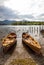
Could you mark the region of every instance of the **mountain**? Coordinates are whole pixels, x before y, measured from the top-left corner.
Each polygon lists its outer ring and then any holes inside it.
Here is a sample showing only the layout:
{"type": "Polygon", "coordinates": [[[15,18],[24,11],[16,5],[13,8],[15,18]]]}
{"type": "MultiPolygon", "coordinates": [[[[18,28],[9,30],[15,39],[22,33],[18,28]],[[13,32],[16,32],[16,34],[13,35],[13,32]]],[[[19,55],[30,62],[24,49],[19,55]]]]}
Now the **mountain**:
{"type": "Polygon", "coordinates": [[[0,25],[9,25],[14,22],[17,22],[15,21],[11,20],[13,21],[9,20],[3,20],[5,21],[0,21],[0,25]]]}

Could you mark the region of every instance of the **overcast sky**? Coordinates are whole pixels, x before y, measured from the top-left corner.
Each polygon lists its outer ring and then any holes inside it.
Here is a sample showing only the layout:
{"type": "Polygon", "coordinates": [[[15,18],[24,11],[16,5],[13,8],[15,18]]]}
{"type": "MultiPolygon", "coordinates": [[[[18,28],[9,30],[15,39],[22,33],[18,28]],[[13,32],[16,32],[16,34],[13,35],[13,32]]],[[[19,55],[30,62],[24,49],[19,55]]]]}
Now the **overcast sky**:
{"type": "Polygon", "coordinates": [[[13,20],[25,20],[23,19],[30,20],[37,20],[44,21],[44,0],[0,0],[0,20],[4,20],[8,19],[13,20]]]}

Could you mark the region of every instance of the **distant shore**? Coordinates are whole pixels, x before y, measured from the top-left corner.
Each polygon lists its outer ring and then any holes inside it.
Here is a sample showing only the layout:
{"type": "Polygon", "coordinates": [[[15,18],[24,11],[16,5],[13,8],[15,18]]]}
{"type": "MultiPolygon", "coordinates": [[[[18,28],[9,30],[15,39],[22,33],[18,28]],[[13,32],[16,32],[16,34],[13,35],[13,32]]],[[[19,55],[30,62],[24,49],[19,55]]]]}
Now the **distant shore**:
{"type": "Polygon", "coordinates": [[[16,21],[18,22],[13,22],[12,25],[44,25],[44,22],[40,22],[38,21],[39,22],[34,21],[36,22],[24,21],[25,22],[20,21],[16,21]]]}

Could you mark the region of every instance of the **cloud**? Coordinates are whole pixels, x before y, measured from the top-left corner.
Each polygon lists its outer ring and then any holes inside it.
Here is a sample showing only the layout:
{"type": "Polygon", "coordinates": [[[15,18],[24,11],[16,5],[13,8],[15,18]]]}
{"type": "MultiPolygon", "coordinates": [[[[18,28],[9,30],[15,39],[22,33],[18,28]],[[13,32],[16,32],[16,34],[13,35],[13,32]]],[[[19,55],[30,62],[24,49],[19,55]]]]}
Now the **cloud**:
{"type": "Polygon", "coordinates": [[[4,6],[5,6],[12,9],[13,10],[17,10],[18,11],[20,15],[33,14],[34,16],[38,16],[40,14],[44,12],[44,0],[10,0],[6,2],[5,0],[4,6]]]}
{"type": "Polygon", "coordinates": [[[3,19],[13,19],[18,18],[16,11],[14,12],[10,9],[3,6],[0,6],[0,18],[3,19]]]}
{"type": "Polygon", "coordinates": [[[39,20],[42,21],[44,21],[44,13],[43,13],[37,16],[38,21],[39,20]]]}
{"type": "Polygon", "coordinates": [[[44,13],[43,13],[38,16],[40,17],[44,16],[44,13]]]}
{"type": "Polygon", "coordinates": [[[23,18],[26,19],[24,18],[33,19],[34,17],[34,16],[30,14],[26,15],[19,15],[19,18],[23,18]]]}
{"type": "Polygon", "coordinates": [[[39,21],[44,20],[44,0],[0,0],[0,19],[22,19],[35,20],[41,20],[39,21]]]}
{"type": "Polygon", "coordinates": [[[0,0],[0,6],[2,6],[4,2],[5,1],[7,0],[0,0]]]}
{"type": "Polygon", "coordinates": [[[10,9],[3,6],[0,6],[0,20],[3,19],[10,19],[8,20],[15,19],[27,19],[25,18],[29,19],[33,19],[35,17],[31,15],[32,14],[24,15],[18,15],[20,14],[16,11],[13,11],[10,9]]]}

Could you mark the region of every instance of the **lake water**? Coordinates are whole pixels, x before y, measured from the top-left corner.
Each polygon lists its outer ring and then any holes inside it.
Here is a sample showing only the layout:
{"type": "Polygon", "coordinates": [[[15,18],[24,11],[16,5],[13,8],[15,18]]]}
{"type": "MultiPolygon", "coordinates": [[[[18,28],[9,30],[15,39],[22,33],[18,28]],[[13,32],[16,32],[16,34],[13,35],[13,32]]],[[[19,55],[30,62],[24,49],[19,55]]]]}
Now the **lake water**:
{"type": "MultiPolygon", "coordinates": [[[[5,26],[0,26],[0,35],[3,35],[8,34],[10,32],[16,32],[18,38],[21,38],[23,32],[26,32],[32,36],[36,38],[39,38],[40,36],[40,30],[43,29],[44,29],[44,26],[43,25],[39,26],[41,25],[24,25],[26,26],[22,25],[23,26],[19,25],[21,26],[15,25],[17,26],[7,25],[3,25],[5,26]],[[1,34],[1,32],[2,32],[2,33],[1,34]]],[[[1,36],[1,37],[2,37],[3,36],[1,36]]]]}
{"type": "MultiPolygon", "coordinates": [[[[3,31],[7,32],[11,32],[9,31],[13,32],[12,31],[17,33],[15,34],[19,34],[20,32],[20,34],[24,32],[27,32],[32,35],[37,34],[39,34],[40,30],[40,27],[42,26],[34,25],[22,26],[17,26],[7,25],[3,25],[5,26],[0,26],[0,31],[1,31],[5,32],[3,31]]],[[[18,37],[19,37],[19,36],[18,35],[18,37]]]]}

